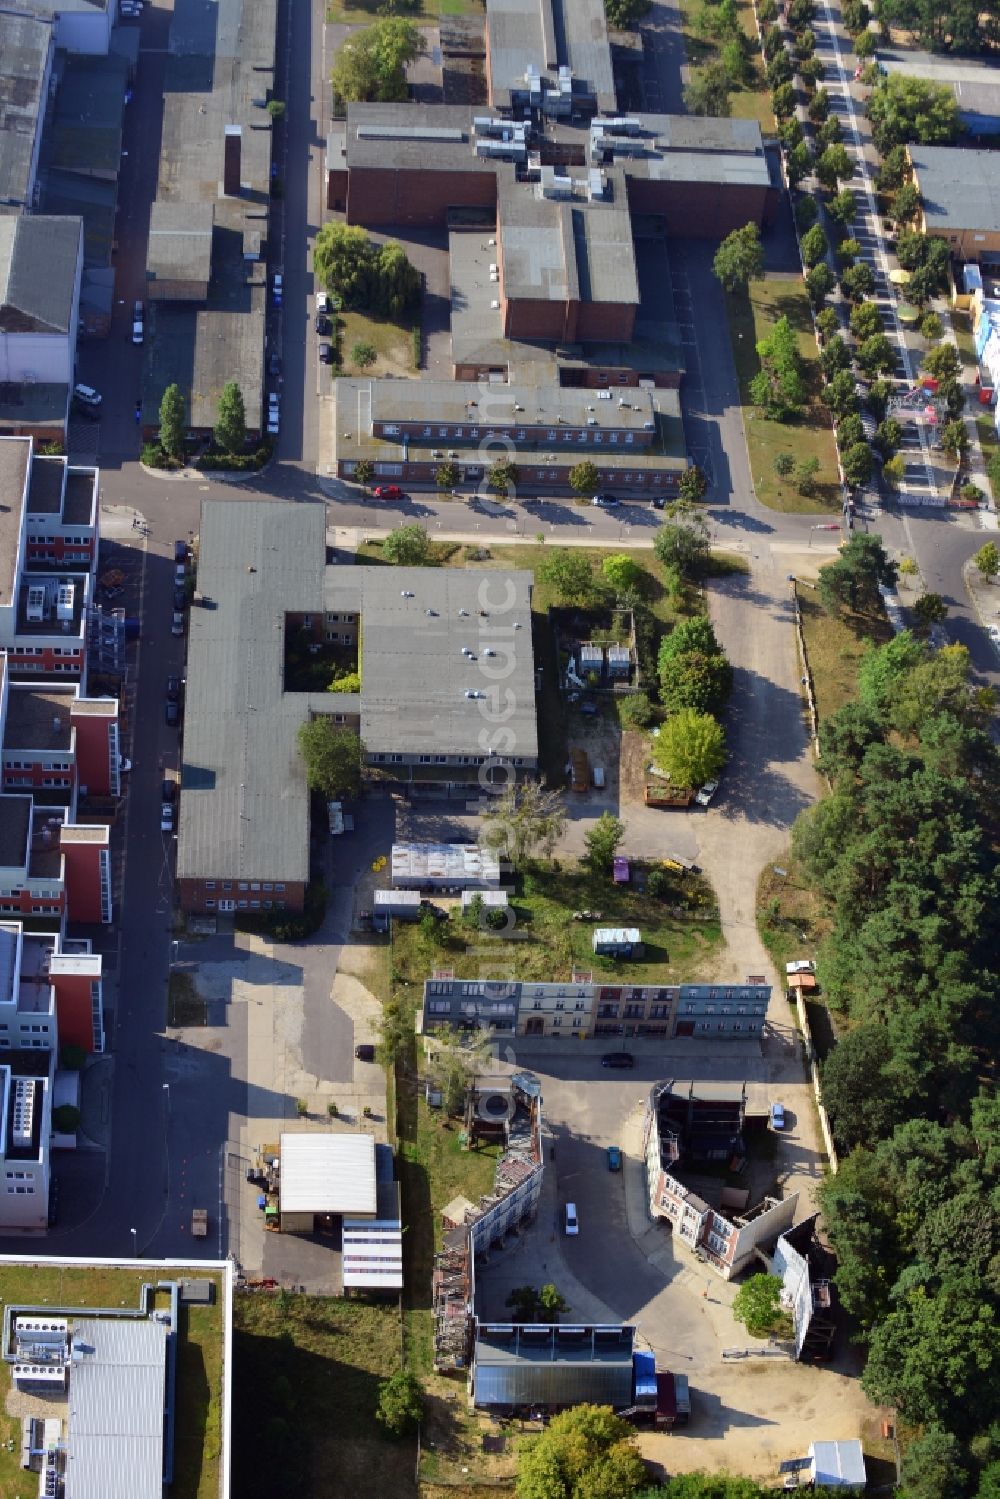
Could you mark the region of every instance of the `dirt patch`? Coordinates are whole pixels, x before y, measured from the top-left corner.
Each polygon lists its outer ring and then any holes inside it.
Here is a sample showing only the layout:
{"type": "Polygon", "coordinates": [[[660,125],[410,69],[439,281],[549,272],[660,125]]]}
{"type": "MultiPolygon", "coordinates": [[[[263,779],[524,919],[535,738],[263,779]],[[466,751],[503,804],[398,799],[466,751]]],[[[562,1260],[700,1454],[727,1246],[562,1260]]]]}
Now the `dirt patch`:
{"type": "Polygon", "coordinates": [[[646,766],[649,761],[649,739],[647,734],[636,730],[625,730],[621,738],[621,757],[620,780],[621,801],[623,805],[643,805],[646,779],[646,766]]]}

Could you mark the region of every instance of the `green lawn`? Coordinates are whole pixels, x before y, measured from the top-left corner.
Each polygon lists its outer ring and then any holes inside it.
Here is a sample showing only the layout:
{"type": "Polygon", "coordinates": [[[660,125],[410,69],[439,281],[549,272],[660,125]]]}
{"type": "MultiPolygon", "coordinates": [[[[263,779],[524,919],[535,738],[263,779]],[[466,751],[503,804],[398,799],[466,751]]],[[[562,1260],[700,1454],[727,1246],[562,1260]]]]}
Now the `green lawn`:
{"type": "Polygon", "coordinates": [[[323,1494],[324,1499],[352,1499],[375,1492],[389,1499],[411,1495],[416,1451],[414,1442],[390,1442],[375,1419],[379,1381],[394,1372],[400,1365],[400,1320],[398,1307],[391,1301],[319,1298],[280,1292],[275,1295],[248,1293],[237,1296],[234,1309],[233,1493],[243,1499],[279,1499],[301,1493],[323,1494]]]}
{"type": "Polygon", "coordinates": [[[348,311],[336,315],[339,326],[339,345],[343,372],[348,375],[358,376],[411,375],[414,371],[412,332],[411,323],[377,318],[360,311],[348,311]],[[378,356],[374,364],[366,368],[356,366],[352,359],[352,349],[362,343],[372,345],[378,356]]]}
{"type": "MultiPolygon", "coordinates": [[[[205,1271],[204,1276],[216,1285],[215,1305],[182,1309],[178,1350],[178,1403],[175,1448],[175,1476],[170,1492],[173,1499],[208,1499],[218,1494],[221,1445],[221,1397],[223,1342],[222,1284],[220,1275],[205,1271]]],[[[4,1303],[74,1307],[139,1307],[140,1286],[149,1279],[148,1272],[97,1266],[80,1267],[35,1263],[3,1266],[0,1270],[0,1301],[4,1303]]],[[[1,1364],[0,1377],[0,1494],[11,1497],[29,1490],[28,1476],[20,1466],[20,1420],[6,1414],[6,1399],[10,1386],[10,1365],[1,1364]],[[14,1452],[8,1452],[5,1445],[13,1439],[14,1452]]]]}
{"type": "Polygon", "coordinates": [[[757,896],[757,921],[759,933],[779,973],[784,973],[787,962],[804,957],[814,957],[819,944],[831,929],[830,913],[822,900],[804,879],[787,849],[777,864],[767,864],[759,877],[757,896]]]}
{"type": "Polygon", "coordinates": [[[598,977],[641,983],[676,983],[697,974],[716,953],[721,940],[712,893],[699,879],[676,874],[667,895],[660,900],[630,887],[614,887],[609,876],[593,874],[585,868],[557,868],[541,865],[518,876],[512,902],[516,918],[515,935],[491,937],[465,926],[457,913],[439,924],[432,937],[418,924],[397,924],[392,945],[395,981],[410,985],[415,996],[434,967],[449,967],[459,978],[515,976],[524,979],[567,980],[575,969],[593,970],[598,977]],[[600,910],[602,926],[637,926],[643,934],[644,955],[631,960],[596,957],[592,950],[593,922],[571,920],[572,911],[600,910]],[[671,907],[691,911],[689,916],[673,916],[671,907]]]}
{"type": "MultiPolygon", "coordinates": [[[[418,0],[413,6],[401,7],[398,13],[404,13],[418,24],[432,23],[442,15],[467,16],[484,15],[485,11],[483,0],[418,0]]],[[[333,24],[368,25],[386,11],[383,0],[343,0],[343,4],[335,0],[327,8],[327,22],[333,24]]]]}
{"type": "MultiPolygon", "coordinates": [[[[750,87],[734,91],[730,97],[731,114],[734,118],[757,119],[765,133],[774,134],[776,129],[750,0],[739,0],[738,9],[741,26],[750,43],[750,54],[754,81],[750,87]]],[[[691,68],[701,67],[716,58],[718,49],[714,42],[698,35],[694,25],[698,14],[712,7],[705,5],[704,0],[679,0],[685,53],[691,68]]]]}
{"type": "Polygon", "coordinates": [[[415,1064],[401,1069],[397,1077],[397,1128],[399,1139],[397,1162],[404,1224],[404,1295],[407,1361],[419,1374],[425,1374],[431,1367],[433,1334],[431,1306],[431,1276],[434,1251],[442,1246],[441,1210],[456,1196],[462,1194],[475,1204],[492,1189],[499,1146],[482,1144],[475,1151],[462,1148],[460,1122],[448,1119],[443,1110],[430,1110],[425,1100],[422,1077],[418,1072],[415,1064]]]}
{"type": "Polygon", "coordinates": [[[809,304],[802,278],[771,278],[751,283],[749,288],[726,297],[735,362],[740,382],[747,445],[756,494],[761,503],[780,512],[822,513],[840,509],[840,495],[836,449],[829,413],[819,400],[822,379],[809,304]],[[780,424],[757,413],[750,400],[749,385],[761,366],[755,348],[781,316],[786,316],[795,331],[804,365],[809,398],[805,412],[795,421],[780,424]],[[799,495],[791,481],[779,479],[774,470],[774,459],[779,452],[791,452],[797,460],[816,457],[821,464],[815,496],[808,498],[799,495]]]}
{"type": "Polygon", "coordinates": [[[833,617],[823,609],[815,587],[800,582],[797,586],[805,643],[820,720],[827,717],[857,696],[857,676],[859,664],[870,644],[882,644],[893,637],[892,627],[883,615],[875,617],[847,612],[833,617]]]}

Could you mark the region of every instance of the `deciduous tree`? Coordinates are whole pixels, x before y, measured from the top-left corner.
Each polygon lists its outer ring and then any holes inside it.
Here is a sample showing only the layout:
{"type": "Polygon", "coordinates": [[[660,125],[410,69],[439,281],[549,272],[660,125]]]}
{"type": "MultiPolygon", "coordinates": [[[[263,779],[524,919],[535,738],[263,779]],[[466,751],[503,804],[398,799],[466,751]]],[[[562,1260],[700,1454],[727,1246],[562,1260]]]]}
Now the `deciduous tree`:
{"type": "Polygon", "coordinates": [[[685,708],[674,714],[662,727],[654,747],[654,758],[658,766],[668,774],[674,785],[687,790],[718,776],[726,761],[725,736],[721,724],[710,714],[685,708]]]}
{"type": "Polygon", "coordinates": [[[242,391],[236,381],[229,381],[224,386],[219,399],[218,416],[214,434],[217,444],[227,452],[235,454],[242,451],[246,442],[246,418],[242,391]]]}
{"type": "Polygon", "coordinates": [[[418,524],[412,523],[396,528],[385,539],[382,550],[383,557],[394,565],[408,566],[423,565],[428,561],[430,553],[430,542],[426,530],[418,524]]]}
{"type": "Polygon", "coordinates": [[[754,223],[749,223],[742,228],[733,231],[723,239],[714,257],[713,272],[729,292],[763,276],[763,251],[758,226],[754,223]]]}
{"type": "Polygon", "coordinates": [[[548,550],[536,570],[538,579],[553,590],[559,603],[585,605],[594,602],[598,590],[591,562],[588,556],[580,550],[562,547],[548,550]]]}
{"type": "Polygon", "coordinates": [[[358,735],[351,730],[337,726],[329,717],[318,715],[300,725],[297,736],[299,749],[305,762],[308,785],[328,798],[356,795],[360,788],[363,759],[363,748],[358,735]]]}
{"type": "Polygon", "coordinates": [[[159,412],[159,441],[165,452],[172,458],[179,461],[184,457],[184,443],[186,423],[186,402],[178,384],[170,384],[166,388],[162,397],[159,412]]]}
{"type": "Polygon", "coordinates": [[[689,113],[705,116],[728,117],[731,112],[730,96],[733,85],[728,71],[722,61],[714,61],[699,69],[695,69],[683,90],[684,103],[689,113]]]}
{"type": "Polygon", "coordinates": [[[383,16],[369,26],[351,34],[340,46],[332,72],[333,89],[345,103],[364,101],[404,102],[409,95],[405,69],[426,51],[426,43],[420,30],[411,20],[398,16],[383,16]]]}
{"type": "Polygon", "coordinates": [[[584,839],[587,851],[585,861],[593,872],[599,874],[611,872],[615,852],[624,839],[625,829],[624,823],[609,812],[603,812],[584,839]]]}
{"type": "Polygon", "coordinates": [[[566,811],[564,800],[557,791],[546,789],[534,781],[518,784],[509,783],[501,795],[486,797],[480,841],[487,847],[503,853],[515,867],[520,867],[538,851],[549,858],[565,827],[566,811]]]}

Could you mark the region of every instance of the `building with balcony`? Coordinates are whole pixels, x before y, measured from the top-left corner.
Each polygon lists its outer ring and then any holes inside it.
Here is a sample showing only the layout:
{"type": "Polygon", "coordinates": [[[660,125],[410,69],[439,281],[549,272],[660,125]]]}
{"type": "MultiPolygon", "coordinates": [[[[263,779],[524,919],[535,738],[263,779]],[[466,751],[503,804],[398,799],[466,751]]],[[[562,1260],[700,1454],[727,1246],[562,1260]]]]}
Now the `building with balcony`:
{"type": "Polygon", "coordinates": [[[771,986],[755,982],[741,986],[673,985],[607,982],[590,972],[574,975],[567,981],[537,982],[512,979],[463,979],[443,971],[425,981],[422,1023],[425,1034],[438,1027],[482,1028],[501,1033],[539,1036],[684,1038],[697,1036],[715,1039],[751,1039],[762,1035],[771,986]]]}
{"type": "Polygon", "coordinates": [[[5,683],[5,658],[0,657],[0,694],[6,687],[5,701],[0,696],[0,756],[2,760],[2,789],[6,792],[28,791],[50,803],[64,800],[71,806],[76,795],[103,798],[115,797],[120,794],[119,704],[116,698],[82,698],[78,685],[35,686],[26,682],[5,683]]]}

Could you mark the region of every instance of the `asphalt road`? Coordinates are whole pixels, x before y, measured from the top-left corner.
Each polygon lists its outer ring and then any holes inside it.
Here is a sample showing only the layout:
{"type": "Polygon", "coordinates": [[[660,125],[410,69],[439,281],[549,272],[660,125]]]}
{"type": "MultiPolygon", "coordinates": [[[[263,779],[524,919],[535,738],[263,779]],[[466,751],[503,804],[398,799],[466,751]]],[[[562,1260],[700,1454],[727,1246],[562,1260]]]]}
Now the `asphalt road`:
{"type": "MultiPolygon", "coordinates": [[[[611,515],[555,497],[500,506],[416,495],[396,507],[379,506],[342,484],[320,486],[316,476],[320,406],[307,246],[322,220],[322,160],[326,121],[326,60],[321,42],[324,5],[292,6],[284,0],[278,12],[284,51],[278,82],[289,107],[283,125],[284,193],[276,223],[287,293],[280,321],[272,314],[267,337],[283,358],[283,425],[277,462],[261,477],[244,484],[158,479],[140,470],[134,408],[141,372],[141,351],[130,346],[131,300],[142,295],[149,208],[157,181],[163,75],[170,11],[149,5],[143,14],[139,73],[126,127],[117,237],[118,290],[111,337],[81,347],[80,377],[104,392],[103,421],[73,426],[72,454],[101,464],[103,527],[118,527],[135,555],[142,633],[136,667],[131,779],[117,920],[121,936],[112,1036],[114,1142],[103,1198],[88,1204],[82,1191],[75,1200],[80,1226],[64,1221],[49,1243],[87,1255],[129,1252],[134,1227],[139,1248],[158,1253],[192,1252],[185,1226],[169,1209],[176,1195],[179,1172],[190,1173],[186,1188],[211,1203],[217,1200],[223,1142],[233,1136],[232,1120],[246,1104],[238,1047],[181,1107],[177,1081],[186,1068],[162,1033],[164,994],[171,956],[169,927],[173,843],[158,832],[161,767],[178,762],[179,736],[163,722],[163,693],[167,674],[183,673],[184,643],[169,636],[174,538],[196,534],[202,500],[266,496],[296,502],[328,501],[329,526],[351,535],[419,519],[432,533],[499,542],[544,531],[547,539],[609,546],[650,544],[661,516],[642,503],[629,503],[611,515]],[[129,518],[136,511],[147,521],[148,537],[132,536],[129,518]]],[[[712,476],[709,511],[717,545],[742,547],[772,580],[784,546],[810,544],[815,517],[777,514],[761,507],[753,493],[722,300],[703,245],[674,242],[670,256],[692,374],[682,390],[690,451],[712,476]]],[[[942,512],[887,513],[870,521],[892,549],[916,557],[927,587],[942,593],[950,605],[949,634],[969,647],[977,670],[997,680],[994,654],[966,599],[960,568],[985,537],[965,519],[942,512]]],[[[657,47],[647,58],[645,84],[661,109],[678,108],[681,53],[674,9],[658,2],[644,31],[657,47]]],[[[213,1237],[204,1252],[219,1252],[213,1237]]]]}

